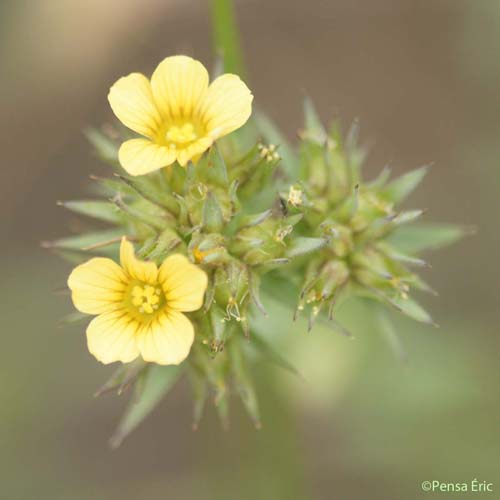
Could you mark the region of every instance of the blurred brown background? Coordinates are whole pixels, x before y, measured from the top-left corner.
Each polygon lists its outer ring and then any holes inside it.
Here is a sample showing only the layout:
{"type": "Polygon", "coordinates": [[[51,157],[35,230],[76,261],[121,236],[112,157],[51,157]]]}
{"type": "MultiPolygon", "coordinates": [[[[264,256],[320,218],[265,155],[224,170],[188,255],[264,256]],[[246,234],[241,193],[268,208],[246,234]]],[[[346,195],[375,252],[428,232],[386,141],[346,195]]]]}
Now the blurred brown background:
{"type": "MultiPolygon", "coordinates": [[[[0,497],[12,499],[74,499],[199,498],[228,499],[419,498],[423,479],[465,483],[475,478],[497,484],[491,498],[500,498],[500,484],[498,291],[500,272],[498,258],[500,59],[500,4],[494,0],[310,0],[306,2],[249,0],[236,2],[252,89],[258,102],[292,138],[301,124],[301,101],[305,94],[312,96],[324,120],[340,115],[345,124],[359,117],[363,138],[373,146],[365,174],[373,176],[388,162],[396,174],[430,162],[434,165],[422,188],[409,200],[412,206],[429,208],[428,219],[477,226],[478,234],[429,258],[434,268],[426,275],[441,297],[423,300],[441,326],[437,332],[402,321],[398,324],[411,361],[403,367],[367,320],[359,324],[355,343],[320,330],[307,338],[299,333],[280,336],[283,347],[309,380],[303,383],[262,364],[260,368],[264,429],[256,433],[235,403],[231,432],[221,432],[210,408],[199,432],[191,433],[188,387],[178,387],[168,400],[118,451],[110,451],[105,444],[126,401],[106,397],[96,401],[90,396],[111,368],[98,365],[86,351],[81,328],[56,329],[57,319],[70,309],[67,298],[49,294],[63,284],[69,267],[40,249],[37,242],[66,234],[79,223],[55,205],[56,200],[84,196],[88,174],[107,172],[92,155],[81,130],[113,119],[106,98],[109,86],[120,76],[136,70],[149,74],[164,56],[184,52],[212,65],[208,2],[193,0],[37,0],[0,3],[0,124],[3,158],[0,173],[2,356],[0,384],[0,497]]],[[[275,325],[288,331],[288,316],[275,325]]],[[[346,308],[346,321],[357,323],[346,308]]]]}

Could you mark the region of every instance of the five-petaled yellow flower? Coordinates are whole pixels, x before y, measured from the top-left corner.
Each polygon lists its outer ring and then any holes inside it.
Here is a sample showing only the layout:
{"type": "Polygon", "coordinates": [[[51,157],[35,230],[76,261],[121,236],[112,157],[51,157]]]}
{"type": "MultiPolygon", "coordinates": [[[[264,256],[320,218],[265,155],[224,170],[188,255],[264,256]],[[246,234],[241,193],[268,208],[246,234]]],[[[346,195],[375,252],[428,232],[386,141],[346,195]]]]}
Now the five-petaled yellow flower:
{"type": "Polygon", "coordinates": [[[165,59],[159,64],[149,81],[144,75],[136,72],[121,78],[111,87],[108,97],[112,110],[121,122],[129,128],[145,137],[128,140],[122,144],[119,153],[119,160],[124,169],[131,175],[142,175],[177,162],[184,167],[190,159],[195,163],[204,151],[208,149],[215,140],[241,127],[250,118],[253,95],[243,81],[235,74],[225,74],[217,78],[209,85],[208,72],[200,62],[186,56],[173,56],[165,59]]]}
{"type": "Polygon", "coordinates": [[[117,361],[129,362],[141,355],[145,361],[164,365],[181,363],[188,355],[194,339],[193,325],[182,312],[195,311],[201,307],[207,284],[207,274],[178,253],[167,257],[159,268],[152,262],[141,261],[135,257],[132,244],[123,238],[121,243],[120,254],[121,267],[109,258],[94,258],[76,267],[69,276],[68,285],[72,292],[72,299],[75,306],[81,312],[98,316],[91,321],[87,329],[88,350],[99,360],[106,364],[117,361]]]}

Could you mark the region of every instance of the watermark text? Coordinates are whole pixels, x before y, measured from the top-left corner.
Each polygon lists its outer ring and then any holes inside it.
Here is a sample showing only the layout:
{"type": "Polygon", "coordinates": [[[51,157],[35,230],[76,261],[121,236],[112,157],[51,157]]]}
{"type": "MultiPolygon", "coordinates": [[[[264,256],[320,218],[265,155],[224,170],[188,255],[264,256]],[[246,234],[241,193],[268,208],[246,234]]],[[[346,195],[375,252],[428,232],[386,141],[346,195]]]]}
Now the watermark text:
{"type": "Polygon", "coordinates": [[[479,480],[475,478],[467,482],[447,482],[436,480],[426,480],[421,482],[421,489],[425,492],[459,492],[482,493],[489,493],[494,491],[494,486],[491,482],[479,480]]]}

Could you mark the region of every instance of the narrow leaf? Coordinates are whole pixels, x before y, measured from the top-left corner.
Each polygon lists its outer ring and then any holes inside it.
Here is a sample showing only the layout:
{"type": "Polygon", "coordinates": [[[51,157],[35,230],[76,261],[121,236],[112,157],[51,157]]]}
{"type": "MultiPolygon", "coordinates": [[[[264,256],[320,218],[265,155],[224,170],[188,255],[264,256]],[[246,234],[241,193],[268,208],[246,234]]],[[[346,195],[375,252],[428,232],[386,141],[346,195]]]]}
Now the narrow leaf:
{"type": "Polygon", "coordinates": [[[297,237],[292,240],[286,251],[286,256],[290,258],[305,254],[310,253],[319,249],[323,247],[327,242],[325,239],[321,238],[297,237]]]}
{"type": "Polygon", "coordinates": [[[285,222],[287,225],[294,226],[300,222],[303,218],[304,217],[302,213],[299,213],[292,215],[285,218],[285,222]]]}
{"type": "Polygon", "coordinates": [[[394,203],[398,203],[404,200],[420,184],[427,172],[429,166],[424,166],[402,175],[393,181],[382,191],[382,195],[394,203]]]}
{"type": "Polygon", "coordinates": [[[268,315],[260,298],[260,276],[256,273],[249,269],[249,290],[250,296],[253,302],[264,316],[267,317],[268,315]]]}
{"type": "Polygon", "coordinates": [[[227,169],[225,161],[219,150],[219,149],[216,143],[209,151],[207,157],[207,163],[208,167],[207,174],[208,179],[214,183],[223,187],[227,187],[229,183],[227,169]]]}
{"type": "Polygon", "coordinates": [[[383,293],[376,289],[371,289],[371,291],[377,298],[382,300],[394,307],[398,311],[415,320],[424,323],[436,326],[430,315],[415,301],[411,298],[391,297],[383,293]]]}
{"type": "Polygon", "coordinates": [[[178,379],[182,371],[183,365],[176,366],[172,365],[171,366],[149,365],[144,380],[144,385],[141,396],[138,401],[131,403],[110,441],[111,446],[115,448],[119,446],[128,435],[148,416],[161,400],[173,386],[178,379]]]}
{"type": "Polygon", "coordinates": [[[220,308],[216,306],[212,306],[209,312],[210,322],[212,333],[211,350],[215,353],[221,352],[224,349],[225,343],[228,337],[229,329],[226,323],[225,318],[226,315],[224,313],[220,308]]]}
{"type": "Polygon", "coordinates": [[[405,299],[397,297],[393,299],[393,301],[402,313],[417,321],[428,324],[436,326],[436,325],[430,315],[417,302],[410,298],[405,299]]]}
{"type": "Polygon", "coordinates": [[[162,193],[154,188],[148,178],[144,179],[140,177],[134,177],[122,174],[115,174],[119,179],[145,200],[163,210],[169,210],[174,202],[172,197],[165,193],[162,193]],[[171,202],[167,203],[170,198],[171,202]]]}
{"type": "Polygon", "coordinates": [[[182,241],[174,230],[167,228],[159,235],[155,242],[154,249],[148,254],[149,260],[155,260],[162,261],[164,257],[180,244],[182,243],[182,241]]]}
{"type": "Polygon", "coordinates": [[[203,207],[203,226],[207,233],[218,233],[222,230],[224,222],[221,208],[217,199],[215,195],[211,192],[209,192],[205,200],[203,207]]]}
{"type": "Polygon", "coordinates": [[[259,408],[256,394],[253,382],[250,378],[240,343],[237,340],[236,336],[233,341],[229,343],[228,348],[231,361],[231,367],[240,397],[257,430],[261,427],[259,408]]]}
{"type": "Polygon", "coordinates": [[[450,224],[435,224],[428,223],[424,224],[417,224],[398,228],[388,236],[387,241],[401,252],[409,254],[415,254],[424,250],[441,248],[454,243],[465,236],[473,233],[472,229],[450,224]]]}
{"type": "Polygon", "coordinates": [[[86,130],[85,129],[84,133],[89,142],[93,145],[100,158],[107,162],[118,164],[118,153],[119,145],[99,130],[94,128],[90,128],[86,130]]]}
{"type": "Polygon", "coordinates": [[[402,212],[396,215],[391,221],[391,225],[401,225],[413,222],[414,221],[423,215],[424,211],[422,210],[412,210],[408,211],[402,212]]]}
{"type": "Polygon", "coordinates": [[[103,246],[108,243],[112,243],[119,240],[123,235],[124,231],[120,229],[112,229],[109,230],[87,233],[59,239],[52,241],[42,242],[42,246],[45,248],[56,248],[74,250],[89,250],[103,246]]]}
{"type": "Polygon", "coordinates": [[[103,385],[98,390],[94,395],[96,397],[113,390],[118,389],[119,396],[125,388],[126,389],[146,366],[147,366],[141,358],[133,362],[121,365],[103,385]]]}
{"type": "Polygon", "coordinates": [[[119,223],[122,221],[122,217],[115,207],[110,202],[95,200],[80,200],[76,201],[61,201],[57,204],[66,208],[76,213],[111,223],[119,223]]]}
{"type": "Polygon", "coordinates": [[[385,245],[381,243],[377,246],[381,252],[388,257],[394,260],[411,266],[422,267],[430,267],[428,263],[421,259],[399,252],[395,250],[389,245],[385,245]]]}
{"type": "Polygon", "coordinates": [[[311,139],[321,144],[324,144],[327,138],[327,134],[325,129],[318,115],[312,100],[308,96],[304,100],[304,113],[307,139],[311,139]]]}
{"type": "Polygon", "coordinates": [[[385,184],[388,180],[390,176],[391,170],[388,166],[384,166],[384,167],[377,177],[372,181],[366,184],[366,187],[375,189],[376,188],[380,188],[385,185],[385,184]]]}
{"type": "Polygon", "coordinates": [[[138,222],[143,224],[155,231],[160,231],[164,229],[165,225],[165,216],[155,215],[137,208],[133,205],[127,205],[120,196],[115,196],[112,201],[117,208],[125,217],[134,219],[138,222]]]}
{"type": "Polygon", "coordinates": [[[193,412],[193,419],[192,426],[193,432],[197,430],[203,413],[208,395],[208,384],[204,374],[199,371],[196,367],[190,365],[189,374],[189,379],[191,384],[194,403],[193,412]]]}
{"type": "Polygon", "coordinates": [[[215,293],[216,285],[215,287],[214,271],[210,271],[209,276],[207,288],[205,294],[204,302],[203,307],[203,311],[204,313],[208,312],[214,301],[215,293]]]}
{"type": "Polygon", "coordinates": [[[257,214],[244,215],[240,218],[239,225],[240,229],[246,227],[250,227],[258,225],[262,223],[272,215],[272,211],[273,210],[269,209],[265,211],[257,214]]]}

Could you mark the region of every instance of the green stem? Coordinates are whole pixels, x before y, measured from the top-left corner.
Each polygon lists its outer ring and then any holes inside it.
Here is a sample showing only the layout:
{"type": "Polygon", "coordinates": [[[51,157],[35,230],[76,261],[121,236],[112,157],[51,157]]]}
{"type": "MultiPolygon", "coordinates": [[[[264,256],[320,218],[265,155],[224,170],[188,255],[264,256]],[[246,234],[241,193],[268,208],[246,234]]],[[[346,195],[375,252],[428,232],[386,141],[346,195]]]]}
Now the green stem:
{"type": "Polygon", "coordinates": [[[232,0],[212,0],[212,32],[214,48],[214,52],[223,60],[224,71],[237,74],[245,80],[247,79],[240,39],[239,32],[236,21],[234,6],[232,0]]]}

